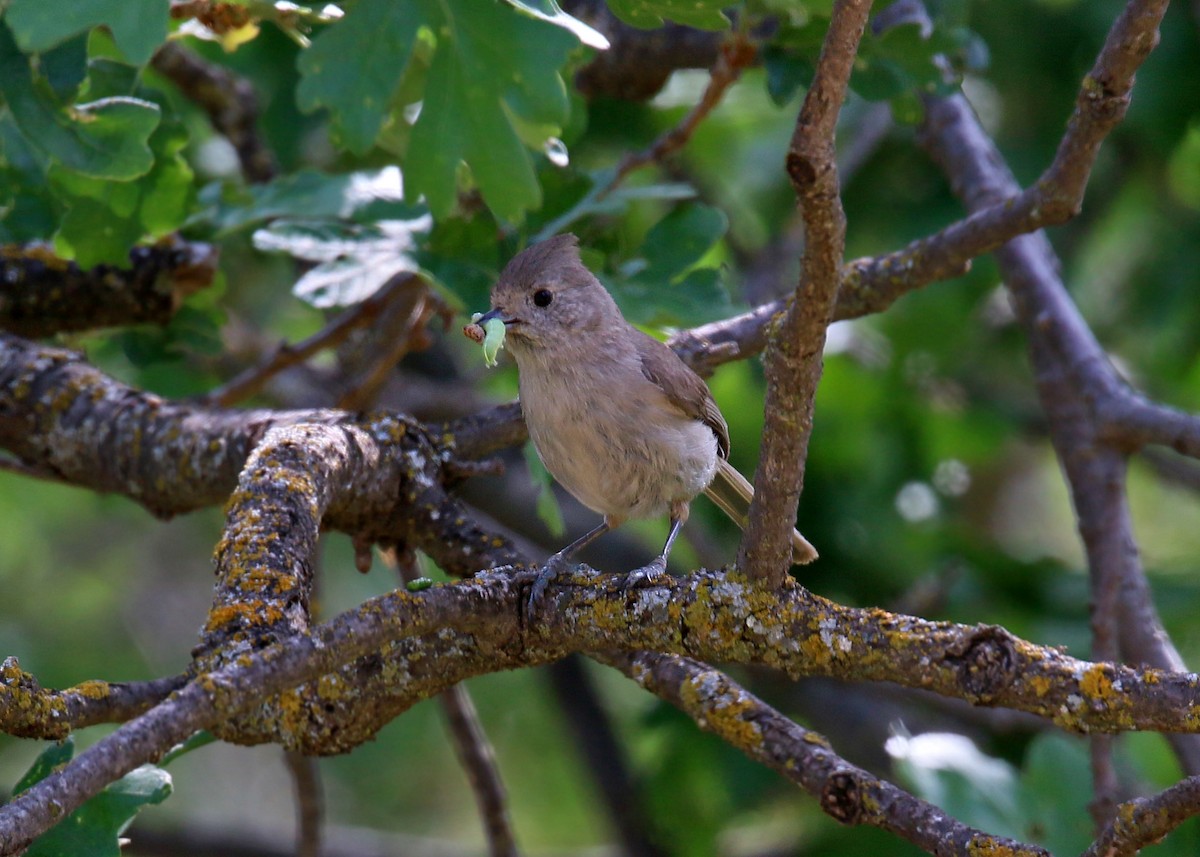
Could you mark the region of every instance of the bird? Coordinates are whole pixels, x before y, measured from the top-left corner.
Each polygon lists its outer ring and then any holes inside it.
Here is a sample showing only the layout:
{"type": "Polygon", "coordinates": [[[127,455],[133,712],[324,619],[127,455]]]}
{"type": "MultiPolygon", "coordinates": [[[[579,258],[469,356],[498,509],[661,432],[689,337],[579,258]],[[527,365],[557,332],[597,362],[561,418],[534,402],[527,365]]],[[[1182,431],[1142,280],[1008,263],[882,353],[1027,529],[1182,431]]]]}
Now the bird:
{"type": "MultiPolygon", "coordinates": [[[[627,520],[669,516],[670,528],[661,552],[648,564],[627,574],[625,586],[641,585],[665,574],[668,556],[696,496],[703,492],[744,530],[754,487],[729,463],[730,441],[727,424],[706,383],[667,346],[629,324],[600,280],[582,263],[577,236],[565,232],[527,247],[508,262],[491,291],[491,309],[476,319],[481,325],[498,318],[504,325],[504,343],[517,364],[520,406],[534,446],[547,471],[582,504],[603,517],[600,524],[550,557],[535,580],[528,603],[533,610],[576,553],[627,520]]],[[[807,563],[818,557],[815,548],[797,531],[792,532],[793,563],[807,563]]]]}

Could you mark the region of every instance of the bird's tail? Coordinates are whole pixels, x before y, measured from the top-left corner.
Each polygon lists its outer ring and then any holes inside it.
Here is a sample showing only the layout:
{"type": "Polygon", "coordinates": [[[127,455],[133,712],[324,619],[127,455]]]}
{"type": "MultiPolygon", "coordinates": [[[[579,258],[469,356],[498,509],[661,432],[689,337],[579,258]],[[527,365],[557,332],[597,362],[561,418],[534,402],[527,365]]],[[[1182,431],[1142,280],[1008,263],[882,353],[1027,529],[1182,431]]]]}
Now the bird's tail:
{"type": "MultiPolygon", "coordinates": [[[[748,513],[750,502],[754,495],[754,488],[728,461],[718,458],[716,476],[705,490],[706,495],[742,529],[746,528],[748,521],[748,513]]],[[[818,553],[799,531],[794,529],[791,536],[793,564],[807,564],[818,557],[818,553]]]]}

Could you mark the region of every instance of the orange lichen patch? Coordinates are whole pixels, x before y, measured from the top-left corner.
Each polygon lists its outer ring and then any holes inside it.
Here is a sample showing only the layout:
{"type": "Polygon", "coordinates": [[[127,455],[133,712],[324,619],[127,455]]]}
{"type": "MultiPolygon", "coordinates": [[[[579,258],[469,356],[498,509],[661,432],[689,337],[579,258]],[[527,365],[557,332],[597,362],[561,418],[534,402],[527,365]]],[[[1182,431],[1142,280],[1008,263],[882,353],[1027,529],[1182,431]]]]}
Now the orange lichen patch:
{"type": "Polygon", "coordinates": [[[800,641],[800,650],[807,661],[818,667],[824,667],[833,661],[833,651],[823,642],[819,633],[812,633],[800,641]]]}
{"type": "Polygon", "coordinates": [[[1111,668],[1103,664],[1095,664],[1085,672],[1080,681],[1080,690],[1086,695],[1093,699],[1105,701],[1111,700],[1113,696],[1113,684],[1109,675],[1111,668]]]}
{"type": "Polygon", "coordinates": [[[736,746],[748,750],[757,751],[762,746],[763,736],[760,727],[748,717],[758,709],[754,701],[748,694],[731,691],[727,683],[715,673],[705,673],[682,682],[680,689],[680,697],[685,707],[702,725],[736,746]]]}
{"type": "Polygon", "coordinates": [[[108,682],[93,680],[82,682],[72,688],[72,691],[86,698],[96,700],[106,699],[111,694],[111,687],[108,682]]]}
{"type": "Polygon", "coordinates": [[[284,611],[272,602],[259,599],[255,599],[236,603],[214,607],[210,610],[204,630],[207,634],[229,629],[230,625],[239,624],[248,627],[271,625],[284,619],[284,611]]]}
{"type": "Polygon", "coordinates": [[[1019,849],[1015,848],[1009,843],[990,836],[980,835],[972,838],[967,845],[967,853],[973,857],[1018,857],[1031,854],[1038,853],[1024,848],[1019,849]]]}
{"type": "Polygon", "coordinates": [[[227,576],[227,583],[241,594],[258,593],[275,596],[286,596],[298,587],[299,583],[294,576],[263,569],[258,565],[248,569],[239,564],[226,566],[231,571],[227,576]]]}
{"type": "Polygon", "coordinates": [[[1039,698],[1043,697],[1052,689],[1054,684],[1049,677],[1039,674],[1028,677],[1026,681],[1027,685],[1032,689],[1039,698]]]}

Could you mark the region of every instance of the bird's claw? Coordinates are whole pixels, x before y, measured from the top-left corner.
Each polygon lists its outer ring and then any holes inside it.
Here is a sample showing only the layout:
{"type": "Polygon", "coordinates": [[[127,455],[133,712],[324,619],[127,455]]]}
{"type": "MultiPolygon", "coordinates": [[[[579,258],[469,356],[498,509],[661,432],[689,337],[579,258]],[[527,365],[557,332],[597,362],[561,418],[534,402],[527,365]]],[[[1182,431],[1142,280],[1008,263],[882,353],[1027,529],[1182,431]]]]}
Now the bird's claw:
{"type": "Polygon", "coordinates": [[[660,556],[647,565],[629,572],[620,586],[624,590],[628,590],[656,584],[662,582],[663,577],[668,577],[666,570],[666,559],[660,556]]]}
{"type": "Polygon", "coordinates": [[[565,558],[560,554],[555,554],[549,558],[539,573],[532,586],[528,602],[528,613],[532,616],[540,606],[547,588],[562,572],[565,566],[565,558]]]}

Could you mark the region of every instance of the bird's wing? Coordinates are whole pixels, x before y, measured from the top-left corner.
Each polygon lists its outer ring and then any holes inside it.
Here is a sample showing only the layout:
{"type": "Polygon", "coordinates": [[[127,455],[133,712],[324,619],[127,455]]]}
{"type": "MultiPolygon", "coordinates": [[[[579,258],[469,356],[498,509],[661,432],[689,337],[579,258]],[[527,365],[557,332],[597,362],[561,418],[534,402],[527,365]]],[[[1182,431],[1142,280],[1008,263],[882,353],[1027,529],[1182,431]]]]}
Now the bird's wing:
{"type": "Polygon", "coordinates": [[[641,361],[643,375],[664,393],[669,402],[687,415],[709,426],[717,438],[719,455],[723,459],[729,458],[730,442],[727,424],[708,388],[701,378],[684,363],[669,347],[635,329],[637,348],[641,361]]]}

